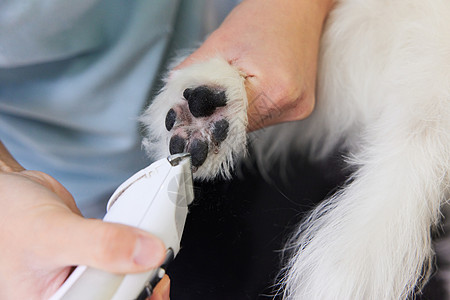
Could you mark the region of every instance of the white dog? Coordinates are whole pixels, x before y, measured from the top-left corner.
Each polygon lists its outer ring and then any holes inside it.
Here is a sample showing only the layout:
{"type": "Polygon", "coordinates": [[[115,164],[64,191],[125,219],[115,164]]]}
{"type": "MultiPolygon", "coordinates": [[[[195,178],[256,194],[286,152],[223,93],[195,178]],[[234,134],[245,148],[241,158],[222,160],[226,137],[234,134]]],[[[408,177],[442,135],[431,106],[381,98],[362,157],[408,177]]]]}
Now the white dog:
{"type": "MultiPolygon", "coordinates": [[[[295,248],[295,253],[286,267],[284,279],[284,295],[286,299],[405,299],[419,289],[429,276],[433,255],[431,231],[441,220],[441,207],[450,197],[450,0],[343,0],[338,2],[328,19],[321,45],[316,109],[306,121],[286,123],[266,129],[259,133],[256,142],[259,155],[267,162],[289,150],[308,151],[316,158],[323,158],[338,147],[343,147],[348,153],[348,163],[356,170],[344,188],[318,206],[299,228],[288,248],[295,248]]],[[[218,175],[229,176],[235,159],[246,152],[247,101],[242,74],[222,59],[218,58],[173,72],[143,118],[150,134],[144,145],[157,157],[183,151],[191,151],[196,178],[204,179],[218,175]]]]}

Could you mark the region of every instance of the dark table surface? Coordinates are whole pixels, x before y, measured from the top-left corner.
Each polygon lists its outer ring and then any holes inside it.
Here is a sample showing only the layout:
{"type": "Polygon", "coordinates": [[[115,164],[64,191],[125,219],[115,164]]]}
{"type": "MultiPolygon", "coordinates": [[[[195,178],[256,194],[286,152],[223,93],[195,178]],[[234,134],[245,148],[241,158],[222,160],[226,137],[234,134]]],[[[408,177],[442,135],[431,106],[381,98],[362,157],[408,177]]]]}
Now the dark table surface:
{"type": "MultiPolygon", "coordinates": [[[[195,200],[190,209],[181,245],[181,250],[167,272],[171,278],[171,300],[208,299],[218,300],[263,299],[282,299],[275,296],[278,288],[275,284],[282,265],[282,249],[290,234],[309,210],[316,204],[344,183],[346,176],[342,170],[340,160],[334,159],[319,163],[309,163],[301,157],[295,155],[291,160],[290,170],[282,170],[276,167],[270,172],[271,182],[267,182],[254,167],[242,167],[241,174],[230,180],[216,180],[212,182],[196,182],[195,187],[195,200]],[[281,179],[280,173],[285,173],[285,179],[281,179]]],[[[445,299],[438,282],[433,281],[426,290],[423,299],[445,299]]]]}

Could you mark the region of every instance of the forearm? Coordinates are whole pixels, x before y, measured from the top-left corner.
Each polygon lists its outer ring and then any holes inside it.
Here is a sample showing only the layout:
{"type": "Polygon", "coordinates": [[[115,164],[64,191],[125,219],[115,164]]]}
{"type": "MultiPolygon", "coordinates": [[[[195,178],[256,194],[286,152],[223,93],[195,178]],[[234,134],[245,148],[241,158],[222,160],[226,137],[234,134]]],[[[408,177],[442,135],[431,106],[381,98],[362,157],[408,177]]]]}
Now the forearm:
{"type": "Polygon", "coordinates": [[[6,148],[0,140],[0,172],[16,172],[24,170],[24,169],[13,157],[6,148]]]}
{"type": "Polygon", "coordinates": [[[245,0],[230,13],[219,28],[209,36],[203,45],[183,62],[177,68],[183,68],[194,62],[204,61],[216,56],[220,56],[227,60],[247,77],[245,82],[249,104],[248,109],[249,122],[248,127],[249,131],[286,121],[305,119],[314,109],[317,66],[320,39],[326,18],[333,5],[333,0],[245,0]],[[270,99],[269,103],[258,105],[258,99],[270,99]]]}
{"type": "Polygon", "coordinates": [[[252,48],[253,42],[257,39],[262,39],[268,44],[276,42],[270,39],[275,37],[286,40],[290,43],[299,42],[304,45],[313,46],[317,48],[325,20],[333,6],[335,0],[245,0],[232,10],[219,28],[207,39],[203,45],[177,67],[182,68],[199,60],[210,58],[218,54],[223,54],[237,58],[243,54],[248,54],[243,52],[252,48]],[[272,36],[275,32],[276,36],[272,36]]]}
{"type": "MultiPolygon", "coordinates": [[[[319,46],[324,24],[329,12],[332,8],[334,0],[247,0],[242,3],[242,15],[234,18],[230,14],[231,22],[242,20],[241,26],[253,27],[245,33],[260,35],[255,37],[249,36],[244,37],[241,49],[235,47],[240,53],[232,53],[230,57],[236,57],[236,63],[247,76],[246,84],[249,103],[248,111],[249,119],[249,131],[281,122],[304,119],[313,111],[315,104],[315,91],[319,46]],[[246,40],[252,41],[263,40],[263,44],[258,45],[260,49],[255,50],[251,42],[245,44],[246,40]],[[252,19],[243,19],[246,10],[253,10],[252,19]],[[261,94],[265,95],[260,99],[270,99],[270,103],[259,104],[258,100],[261,94]]],[[[229,36],[224,39],[233,37],[229,36]]]]}

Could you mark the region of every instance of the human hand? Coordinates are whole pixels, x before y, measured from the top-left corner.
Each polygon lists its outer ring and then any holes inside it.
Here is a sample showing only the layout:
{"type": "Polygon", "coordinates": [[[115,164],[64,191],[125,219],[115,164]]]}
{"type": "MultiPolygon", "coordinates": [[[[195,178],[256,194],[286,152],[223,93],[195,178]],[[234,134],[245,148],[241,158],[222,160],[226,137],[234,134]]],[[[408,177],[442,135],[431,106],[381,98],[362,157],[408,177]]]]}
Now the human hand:
{"type": "Polygon", "coordinates": [[[165,275],[157,285],[153,291],[153,293],[149,299],[150,300],[168,300],[170,295],[170,279],[168,275],[165,275]]]}
{"type": "MultiPolygon", "coordinates": [[[[63,186],[50,176],[41,172],[24,170],[18,164],[6,171],[0,161],[0,218],[1,222],[0,231],[0,299],[47,299],[57,290],[67,277],[74,265],[86,265],[116,273],[131,273],[145,271],[161,264],[165,255],[165,248],[161,241],[148,233],[125,225],[108,223],[93,219],[89,220],[82,217],[70,194],[63,186]]],[[[166,279],[165,286],[159,288],[152,300],[161,299],[168,299],[168,286],[166,279]]]]}
{"type": "Polygon", "coordinates": [[[255,0],[246,0],[236,7],[229,15],[218,29],[210,35],[203,45],[178,66],[177,69],[218,56],[222,57],[245,74],[246,78],[245,83],[249,102],[248,113],[249,122],[248,129],[250,131],[282,122],[302,119],[307,117],[313,110],[315,101],[315,87],[319,41],[324,21],[332,5],[332,0],[288,0],[284,1],[272,0],[261,1],[255,0]]]}

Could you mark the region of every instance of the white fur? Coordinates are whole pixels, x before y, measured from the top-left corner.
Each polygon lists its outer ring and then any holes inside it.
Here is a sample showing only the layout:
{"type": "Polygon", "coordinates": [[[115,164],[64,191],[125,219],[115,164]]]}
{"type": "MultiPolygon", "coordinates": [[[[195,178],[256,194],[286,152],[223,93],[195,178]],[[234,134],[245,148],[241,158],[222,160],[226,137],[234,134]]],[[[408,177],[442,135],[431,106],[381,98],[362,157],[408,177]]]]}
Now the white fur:
{"type": "MultiPolygon", "coordinates": [[[[295,253],[286,267],[283,281],[285,299],[404,299],[412,294],[427,278],[433,253],[430,229],[439,222],[441,205],[448,200],[450,188],[450,0],[342,0],[337,3],[328,20],[322,40],[320,57],[316,108],[311,117],[304,121],[278,125],[258,133],[255,143],[260,161],[268,163],[290,151],[309,151],[312,157],[322,158],[338,147],[343,147],[348,153],[348,162],[356,170],[344,188],[314,210],[299,228],[288,248],[295,253]]],[[[195,79],[186,77],[182,87],[195,82],[202,83],[218,72],[210,72],[204,65],[198,70],[208,78],[195,79]]],[[[163,119],[152,123],[149,129],[162,130],[163,119]]],[[[223,79],[215,77],[215,83],[223,85],[223,79]]],[[[180,94],[180,87],[175,87],[173,92],[180,94]]],[[[209,175],[214,176],[219,172],[215,169],[209,175]]],[[[172,92],[169,80],[166,90],[172,92]]],[[[231,89],[233,85],[226,83],[226,87],[231,89]]],[[[150,114],[154,118],[160,111],[150,114]]],[[[237,94],[236,99],[245,98],[237,94]]]]}
{"type": "Polygon", "coordinates": [[[346,187],[315,210],[300,228],[293,241],[296,253],[287,267],[285,295],[287,299],[404,299],[412,294],[417,284],[426,277],[433,251],[431,247],[430,227],[438,222],[441,202],[448,198],[450,155],[450,41],[447,36],[450,31],[450,1],[416,1],[348,0],[340,2],[331,15],[323,38],[319,73],[318,106],[312,117],[294,130],[302,137],[295,140],[309,141],[312,151],[321,155],[327,153],[342,141],[351,156],[349,163],[357,168],[346,187]]]}

